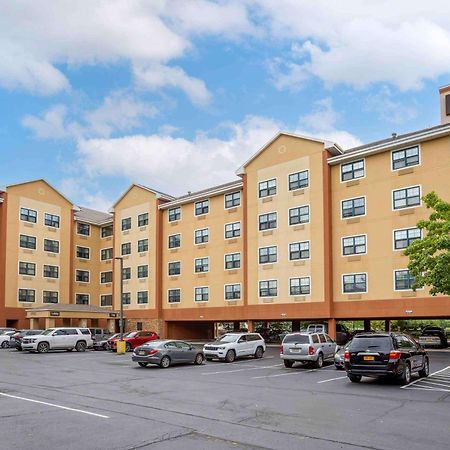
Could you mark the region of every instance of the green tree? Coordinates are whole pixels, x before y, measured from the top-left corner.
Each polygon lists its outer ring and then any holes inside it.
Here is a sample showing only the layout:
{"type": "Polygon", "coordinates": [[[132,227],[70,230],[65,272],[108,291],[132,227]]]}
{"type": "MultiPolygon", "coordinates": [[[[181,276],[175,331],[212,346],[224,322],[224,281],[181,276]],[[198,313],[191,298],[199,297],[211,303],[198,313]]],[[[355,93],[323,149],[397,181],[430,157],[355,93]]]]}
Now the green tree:
{"type": "Polygon", "coordinates": [[[426,232],[423,239],[412,242],[404,252],[409,258],[408,269],[415,278],[415,282],[413,286],[414,290],[425,285],[430,287],[430,293],[433,295],[439,294],[450,295],[450,203],[439,198],[435,192],[431,192],[422,198],[428,209],[432,209],[433,211],[427,220],[422,220],[417,223],[418,228],[426,232]]]}

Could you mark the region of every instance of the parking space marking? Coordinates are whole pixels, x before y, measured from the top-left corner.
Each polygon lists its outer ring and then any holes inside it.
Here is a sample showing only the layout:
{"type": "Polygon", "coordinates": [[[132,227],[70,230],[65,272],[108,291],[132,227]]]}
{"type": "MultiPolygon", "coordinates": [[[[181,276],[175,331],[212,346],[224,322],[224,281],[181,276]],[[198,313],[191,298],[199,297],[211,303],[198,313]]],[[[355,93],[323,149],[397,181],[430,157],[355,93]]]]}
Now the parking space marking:
{"type": "Polygon", "coordinates": [[[333,381],[343,379],[348,377],[346,376],[340,376],[342,377],[337,377],[325,380],[319,381],[317,382],[318,384],[325,383],[333,381]]]}
{"type": "Polygon", "coordinates": [[[200,375],[213,375],[225,373],[233,373],[245,371],[256,370],[272,368],[281,366],[281,364],[275,364],[277,365],[265,366],[256,366],[248,368],[225,370],[213,372],[205,372],[200,375]]]}
{"type": "Polygon", "coordinates": [[[87,411],[54,404],[23,397],[8,394],[0,392],[0,396],[16,399],[30,402],[44,405],[61,409],[80,413],[98,417],[101,418],[108,419],[111,417],[103,415],[87,411]]]}
{"type": "Polygon", "coordinates": [[[315,372],[316,370],[317,369],[312,369],[310,370],[302,371],[294,370],[287,373],[285,373],[270,375],[261,376],[251,377],[251,379],[255,379],[272,378],[291,375],[297,374],[296,375],[303,373],[311,372],[315,372]]]}
{"type": "Polygon", "coordinates": [[[430,374],[425,378],[419,378],[404,386],[401,386],[401,389],[411,389],[433,391],[450,392],[450,366],[449,366],[430,374]]]}

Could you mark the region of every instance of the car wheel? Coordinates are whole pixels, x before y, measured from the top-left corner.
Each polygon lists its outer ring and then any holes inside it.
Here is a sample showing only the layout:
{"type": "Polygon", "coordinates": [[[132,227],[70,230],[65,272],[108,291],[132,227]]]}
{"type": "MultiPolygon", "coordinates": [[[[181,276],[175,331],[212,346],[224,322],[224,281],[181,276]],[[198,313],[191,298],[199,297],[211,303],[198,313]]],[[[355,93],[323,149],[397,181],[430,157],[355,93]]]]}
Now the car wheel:
{"type": "Polygon", "coordinates": [[[315,364],[316,368],[322,368],[324,360],[323,361],[323,357],[322,353],[319,353],[318,358],[315,364]]]}
{"type": "Polygon", "coordinates": [[[126,344],[126,352],[130,352],[132,351],[132,347],[130,343],[128,341],[126,344]]]}
{"type": "Polygon", "coordinates": [[[200,353],[198,353],[195,358],[194,363],[195,365],[199,365],[203,364],[204,358],[202,354],[200,353]]]}
{"type": "Polygon", "coordinates": [[[167,368],[169,367],[171,362],[169,357],[167,356],[163,356],[159,364],[161,368],[167,368]]]}
{"type": "Polygon", "coordinates": [[[353,375],[349,374],[348,377],[351,382],[355,383],[359,383],[361,380],[362,376],[360,375],[353,375]]]}
{"type": "Polygon", "coordinates": [[[428,377],[429,373],[429,362],[428,358],[425,358],[424,365],[423,367],[418,373],[420,377],[428,377]]]}
{"type": "Polygon", "coordinates": [[[79,352],[85,352],[86,350],[87,345],[86,344],[84,341],[78,341],[75,347],[76,351],[79,352]]]}
{"type": "Polygon", "coordinates": [[[294,361],[288,360],[284,360],[284,366],[287,368],[292,368],[292,367],[294,363],[294,361]]]}
{"type": "Polygon", "coordinates": [[[411,381],[411,371],[409,363],[405,363],[405,364],[402,375],[401,375],[400,379],[402,384],[405,385],[409,384],[411,381]]]}
{"type": "Polygon", "coordinates": [[[231,363],[235,361],[236,355],[234,350],[230,350],[226,353],[225,360],[227,363],[231,363]]]}
{"type": "Polygon", "coordinates": [[[102,344],[104,345],[100,348],[104,351],[108,350],[107,345],[108,344],[102,344]]]}
{"type": "Polygon", "coordinates": [[[144,367],[145,367],[149,364],[146,362],[138,362],[139,366],[144,367]]]}
{"type": "Polygon", "coordinates": [[[16,349],[18,351],[22,351],[22,347],[21,346],[17,346],[16,349]]]}
{"type": "Polygon", "coordinates": [[[257,359],[261,359],[263,357],[264,353],[264,352],[263,348],[259,346],[256,350],[254,356],[257,359]]]}
{"type": "Polygon", "coordinates": [[[48,343],[46,342],[40,342],[37,347],[37,351],[40,353],[47,353],[49,351],[50,347],[48,343]]]}
{"type": "Polygon", "coordinates": [[[8,348],[9,348],[9,343],[8,341],[4,341],[3,343],[2,341],[1,348],[5,349],[8,348]]]}

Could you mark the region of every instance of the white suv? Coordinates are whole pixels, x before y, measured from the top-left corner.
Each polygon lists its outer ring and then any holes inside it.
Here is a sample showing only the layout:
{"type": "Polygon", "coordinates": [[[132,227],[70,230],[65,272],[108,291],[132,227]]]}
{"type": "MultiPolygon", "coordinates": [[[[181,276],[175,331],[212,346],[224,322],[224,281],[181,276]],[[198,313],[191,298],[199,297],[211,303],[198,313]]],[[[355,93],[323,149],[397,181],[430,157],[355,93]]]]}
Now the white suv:
{"type": "Polygon", "coordinates": [[[258,359],[263,357],[266,347],[265,342],[261,335],[257,333],[228,333],[221,336],[215,341],[204,345],[203,350],[206,360],[211,361],[214,357],[229,362],[233,362],[237,357],[248,356],[253,356],[258,359]]]}
{"type": "Polygon", "coordinates": [[[36,351],[40,353],[46,353],[50,350],[64,350],[71,351],[74,349],[79,352],[84,352],[87,347],[92,347],[93,342],[90,330],[87,328],[76,328],[62,327],[60,328],[50,328],[46,330],[39,335],[24,337],[22,341],[22,349],[26,351],[36,351]]]}

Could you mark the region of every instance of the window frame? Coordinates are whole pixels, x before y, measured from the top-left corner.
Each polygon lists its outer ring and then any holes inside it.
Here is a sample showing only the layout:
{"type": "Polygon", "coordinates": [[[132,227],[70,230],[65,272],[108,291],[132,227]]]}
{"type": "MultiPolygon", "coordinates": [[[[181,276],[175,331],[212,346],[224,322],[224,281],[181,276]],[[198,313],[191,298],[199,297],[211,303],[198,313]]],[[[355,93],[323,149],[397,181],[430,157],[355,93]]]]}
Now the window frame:
{"type": "Polygon", "coordinates": [[[112,270],[108,270],[104,271],[100,271],[99,276],[100,285],[104,284],[108,284],[113,283],[114,279],[113,272],[112,270]],[[109,273],[111,274],[111,280],[102,281],[102,275],[109,273]]]}
{"type": "Polygon", "coordinates": [[[130,267],[123,267],[122,270],[122,276],[121,280],[125,281],[127,280],[131,280],[132,276],[132,268],[130,267]],[[126,276],[126,278],[124,274],[128,275],[126,276]]]}
{"type": "MultiPolygon", "coordinates": [[[[368,237],[366,233],[362,233],[362,234],[343,236],[341,238],[341,256],[344,257],[357,256],[362,255],[366,255],[368,252],[368,237]],[[344,251],[344,240],[352,238],[354,240],[355,238],[359,238],[360,237],[364,237],[365,241],[364,245],[365,247],[365,251],[360,253],[355,253],[345,254],[344,251]]],[[[356,244],[353,243],[353,247],[357,248],[356,247],[356,244]]]]}
{"type": "Polygon", "coordinates": [[[194,302],[197,303],[204,303],[209,302],[209,286],[197,286],[195,287],[194,288],[194,302]],[[207,299],[205,300],[203,300],[203,296],[206,295],[202,292],[201,294],[202,298],[202,300],[197,300],[197,289],[206,289],[207,291],[206,296],[207,294],[207,299]]]}
{"type": "Polygon", "coordinates": [[[401,170],[412,167],[420,166],[421,164],[421,146],[422,145],[419,144],[408,147],[394,150],[391,150],[390,161],[391,168],[391,172],[395,172],[401,170]],[[412,149],[417,147],[418,151],[418,162],[415,164],[406,165],[399,168],[394,168],[394,154],[397,153],[401,152],[405,152],[405,158],[403,159],[407,159],[406,155],[406,151],[412,149]]]}
{"type": "MultiPolygon", "coordinates": [[[[258,280],[258,298],[274,298],[278,297],[278,291],[279,293],[278,286],[278,279],[266,279],[264,280],[258,280]],[[272,295],[262,296],[261,293],[261,283],[269,283],[271,282],[275,282],[276,284],[276,295],[272,295]]],[[[268,284],[267,287],[270,295],[270,284],[268,284]]]]}
{"type": "Polygon", "coordinates": [[[172,277],[176,276],[180,276],[181,274],[181,269],[182,265],[180,260],[176,261],[168,261],[167,266],[167,276],[172,277]],[[179,273],[173,274],[170,273],[170,266],[171,264],[175,264],[178,263],[179,265],[179,273]]]}
{"type": "Polygon", "coordinates": [[[393,251],[404,251],[410,244],[416,240],[420,240],[423,239],[423,233],[421,229],[417,227],[410,227],[406,228],[394,229],[392,235],[393,251]],[[396,248],[396,241],[395,234],[396,232],[400,232],[403,231],[407,231],[407,235],[406,239],[408,243],[409,242],[407,246],[405,247],[400,248],[396,248]],[[408,236],[408,231],[410,231],[411,230],[418,230],[420,234],[420,237],[411,241],[410,240],[408,236]]]}
{"type": "Polygon", "coordinates": [[[47,252],[48,253],[56,254],[60,254],[61,250],[60,241],[55,239],[52,239],[44,238],[43,243],[43,251],[47,252]],[[51,250],[46,250],[45,247],[45,242],[47,241],[55,243],[55,241],[58,245],[58,251],[55,252],[51,250]]]}
{"type": "MultiPolygon", "coordinates": [[[[305,189],[310,187],[310,173],[309,169],[305,169],[290,173],[287,176],[287,181],[288,191],[290,192],[294,192],[300,189],[305,189]],[[300,186],[295,188],[291,188],[291,182],[290,177],[293,175],[301,175],[299,174],[304,173],[306,172],[307,174],[307,185],[305,186],[300,186]]],[[[299,176],[297,182],[300,180],[299,176]]]]}
{"type": "MultiPolygon", "coordinates": [[[[341,220],[347,220],[355,218],[364,217],[367,215],[367,200],[366,195],[362,195],[364,196],[360,196],[343,199],[340,202],[340,216],[341,220]],[[343,203],[347,201],[352,201],[357,200],[360,199],[364,199],[364,214],[352,215],[353,216],[344,217],[343,212],[343,203]]],[[[353,205],[352,210],[356,209],[353,205]]]]}
{"type": "MultiPolygon", "coordinates": [[[[210,257],[208,256],[201,256],[203,257],[194,258],[194,274],[196,274],[209,273],[210,269],[210,257]],[[207,270],[204,270],[197,271],[197,261],[202,261],[203,263],[203,260],[206,260],[206,264],[207,270]]],[[[203,264],[200,266],[203,269],[204,265],[203,264]]]]}
{"type": "Polygon", "coordinates": [[[42,278],[47,279],[59,279],[60,277],[60,266],[58,265],[47,264],[43,264],[42,267],[42,278]],[[52,276],[45,275],[45,271],[46,267],[56,268],[56,277],[52,276]]]}
{"type": "Polygon", "coordinates": [[[182,233],[177,233],[166,236],[168,240],[167,243],[168,247],[166,247],[170,250],[177,249],[181,248],[182,244],[182,233]],[[180,245],[171,247],[170,244],[170,238],[175,236],[179,236],[179,244],[180,245]]]}
{"type": "MultiPolygon", "coordinates": [[[[258,231],[262,232],[266,231],[275,230],[278,228],[278,211],[273,211],[265,213],[259,214],[258,213],[258,218],[257,223],[258,231]],[[263,229],[260,228],[261,224],[260,219],[262,216],[270,216],[271,214],[275,214],[275,222],[276,226],[274,227],[270,227],[263,229]]],[[[267,222],[270,223],[270,221],[267,222]]]]}
{"type": "MultiPolygon", "coordinates": [[[[227,301],[235,301],[242,300],[242,283],[226,283],[228,284],[224,284],[224,300],[227,301]],[[233,286],[231,287],[238,286],[239,286],[239,297],[227,298],[227,287],[229,286],[233,286]]],[[[234,290],[233,293],[234,295],[234,290]]]]}
{"type": "Polygon", "coordinates": [[[149,304],[149,294],[148,290],[144,291],[137,291],[136,296],[136,304],[139,305],[144,305],[149,304]],[[146,294],[145,301],[140,300],[140,295],[138,294],[146,294]]]}
{"type": "Polygon", "coordinates": [[[87,223],[77,221],[77,230],[76,234],[80,236],[84,236],[89,237],[91,234],[91,225],[87,223]],[[84,226],[83,225],[88,227],[88,234],[80,233],[79,230],[80,225],[84,226]]]}
{"type": "MultiPolygon", "coordinates": [[[[194,230],[194,245],[201,245],[205,244],[209,242],[209,227],[205,227],[203,228],[199,228],[194,230]],[[206,234],[207,240],[205,241],[197,242],[197,238],[196,233],[199,232],[205,231],[206,229],[207,233],[207,236],[206,234]]],[[[202,239],[205,236],[201,235],[202,239]]]]}
{"type": "Polygon", "coordinates": [[[226,210],[239,207],[241,206],[241,198],[242,200],[241,191],[239,190],[237,191],[231,192],[224,194],[224,209],[226,210]],[[227,196],[232,196],[232,204],[231,206],[227,206],[227,196]],[[235,195],[238,194],[239,196],[239,200],[237,205],[234,204],[235,200],[235,199],[233,196],[235,195]]]}
{"type": "Polygon", "coordinates": [[[59,229],[61,225],[61,219],[60,215],[48,213],[46,211],[44,214],[44,226],[50,227],[52,228],[59,229]],[[54,218],[57,218],[57,221],[54,221],[54,218]],[[49,222],[51,223],[47,223],[47,220],[51,221],[49,222]],[[53,224],[56,223],[57,223],[57,225],[53,224]]]}
{"type": "Polygon", "coordinates": [[[123,306],[126,306],[131,305],[131,292],[123,292],[121,298],[121,302],[123,306]],[[124,299],[125,296],[128,300],[126,303],[123,301],[124,299]]]}
{"type": "Polygon", "coordinates": [[[276,176],[272,178],[259,181],[258,182],[258,199],[262,199],[275,196],[277,195],[278,187],[278,180],[276,176]],[[275,192],[271,194],[270,191],[269,182],[273,182],[274,180],[275,184],[275,192]],[[261,190],[267,190],[267,195],[261,195],[261,190]],[[267,188],[265,188],[261,189],[261,184],[263,184],[265,183],[267,184],[267,188]]]}
{"type": "Polygon", "coordinates": [[[42,289],[42,304],[59,304],[59,291],[55,291],[49,290],[44,289],[43,291],[42,289]],[[57,301],[55,302],[45,302],[44,300],[46,291],[48,293],[56,293],[57,295],[57,301]]]}
{"type": "Polygon", "coordinates": [[[86,260],[90,260],[91,253],[91,249],[90,247],[86,247],[77,245],[75,251],[75,257],[78,259],[86,260]],[[86,249],[88,249],[88,258],[78,256],[78,250],[79,248],[86,249]]]}
{"type": "MultiPolygon", "coordinates": [[[[340,183],[347,183],[352,181],[366,178],[366,163],[365,158],[361,158],[353,161],[341,163],[340,166],[340,183]],[[353,176],[352,178],[345,180],[343,178],[343,172],[342,170],[344,166],[347,166],[352,165],[352,170],[346,173],[352,173],[354,176],[355,170],[353,166],[353,165],[361,162],[363,163],[362,172],[363,170],[363,175],[361,176],[355,177],[353,176]]],[[[361,170],[362,169],[355,169],[357,170],[361,170]]]]}
{"type": "Polygon", "coordinates": [[[30,261],[23,261],[19,260],[18,263],[18,275],[23,276],[36,277],[37,263],[30,261]],[[21,268],[21,264],[26,264],[27,266],[28,267],[28,265],[33,265],[34,267],[34,274],[29,274],[28,272],[28,268],[27,269],[27,273],[22,273],[20,272],[21,268]]]}
{"type": "MultiPolygon", "coordinates": [[[[182,219],[182,207],[180,206],[176,206],[172,208],[168,208],[168,223],[177,222],[182,219]],[[171,211],[175,211],[173,210],[179,210],[179,218],[175,218],[176,219],[171,220],[171,211]]],[[[176,217],[176,213],[175,216],[176,217]]]]}
{"type": "MultiPolygon", "coordinates": [[[[37,250],[37,237],[32,235],[28,235],[20,233],[19,234],[19,248],[27,250],[37,250]],[[23,236],[29,238],[34,238],[34,247],[28,247],[30,246],[25,247],[21,246],[21,237],[23,236]]],[[[28,238],[27,241],[28,243],[28,238]]]]}
{"type": "Polygon", "coordinates": [[[149,265],[147,264],[141,264],[143,265],[138,265],[137,268],[136,273],[137,279],[145,279],[149,277],[149,265]],[[140,270],[138,270],[142,268],[146,268],[144,276],[140,276],[140,270]]]}
{"type": "Polygon", "coordinates": [[[111,261],[114,257],[114,252],[113,247],[108,247],[100,249],[100,261],[111,261]],[[109,258],[103,259],[102,254],[103,251],[108,251],[106,250],[111,250],[111,258],[109,258]]]}
{"type": "Polygon", "coordinates": [[[240,237],[241,237],[241,221],[236,221],[232,222],[226,223],[224,225],[224,238],[225,240],[232,239],[236,239],[240,237]],[[232,236],[228,237],[227,236],[227,226],[231,226],[231,228],[232,236]],[[238,230],[237,230],[239,234],[237,235],[234,234],[236,231],[234,227],[237,223],[239,226],[238,230]]]}
{"type": "Polygon", "coordinates": [[[258,265],[274,264],[278,263],[278,245],[270,245],[266,246],[258,247],[258,251],[257,255],[258,265]],[[270,254],[269,252],[267,256],[269,261],[265,262],[261,262],[261,250],[270,249],[272,249],[275,248],[275,261],[270,261],[270,254]]]}
{"type": "Polygon", "coordinates": [[[294,261],[292,262],[299,261],[303,261],[311,259],[311,241],[309,240],[304,240],[302,241],[297,241],[288,243],[288,261],[294,261]],[[294,260],[291,256],[292,252],[291,249],[291,245],[295,245],[298,244],[299,246],[299,250],[300,258],[294,258],[294,260]],[[300,244],[306,244],[304,243],[308,243],[308,256],[307,258],[303,258],[301,257],[301,253],[307,250],[303,250],[300,248],[300,244]]]}
{"type": "Polygon", "coordinates": [[[88,305],[90,304],[90,294],[88,293],[75,293],[75,296],[74,301],[75,299],[75,304],[88,305]],[[87,296],[88,302],[86,303],[78,303],[77,300],[77,296],[80,295],[87,296]]]}
{"type": "Polygon", "coordinates": [[[113,298],[112,294],[100,294],[99,302],[99,306],[102,307],[112,307],[113,305],[113,298]],[[111,299],[111,303],[109,304],[102,304],[103,302],[103,297],[110,297],[111,299]]]}
{"type": "Polygon", "coordinates": [[[100,227],[100,237],[101,239],[105,239],[109,237],[113,236],[114,232],[114,228],[112,224],[108,225],[105,225],[100,227]],[[104,237],[103,232],[104,229],[111,229],[111,234],[105,235],[104,237]]]}
{"type": "MultiPolygon", "coordinates": [[[[289,297],[297,297],[311,295],[312,290],[311,285],[311,276],[299,276],[295,277],[289,277],[288,282],[288,289],[289,297]],[[294,280],[303,280],[301,279],[306,279],[310,282],[308,284],[309,288],[309,292],[307,293],[303,293],[301,292],[297,294],[292,294],[291,291],[292,286],[291,285],[291,281],[294,280]]],[[[299,282],[299,287],[301,291],[302,284],[301,286],[301,282],[299,282]]]]}
{"type": "MultiPolygon", "coordinates": [[[[288,225],[291,227],[296,227],[294,226],[309,224],[311,221],[311,209],[310,204],[304,204],[306,205],[295,206],[297,207],[288,208],[288,225]],[[308,208],[308,221],[305,222],[291,223],[291,211],[294,210],[299,210],[302,208],[308,208]]],[[[301,216],[299,213],[298,217],[300,218],[301,216]]]]}
{"type": "Polygon", "coordinates": [[[180,304],[181,302],[181,293],[182,289],[180,288],[168,288],[167,291],[167,303],[170,304],[180,304]],[[172,302],[170,300],[170,292],[172,291],[178,291],[179,295],[178,296],[178,301],[172,302]]]}
{"type": "Polygon", "coordinates": [[[194,202],[194,216],[197,217],[201,216],[208,215],[210,211],[210,201],[208,197],[207,199],[194,202]],[[197,205],[202,204],[207,203],[207,208],[206,206],[207,211],[205,212],[202,211],[205,209],[205,205],[201,207],[202,212],[201,213],[197,213],[197,205]]]}
{"type": "Polygon", "coordinates": [[[150,217],[148,212],[143,212],[145,213],[138,214],[137,217],[137,224],[138,228],[149,226],[150,222],[150,217]],[[141,224],[140,221],[143,219],[140,219],[144,216],[145,216],[144,221],[146,223],[141,224]]]}
{"type": "Polygon", "coordinates": [[[121,231],[123,232],[131,230],[132,226],[132,217],[130,216],[131,217],[126,217],[121,219],[121,231]],[[127,225],[128,226],[124,228],[124,224],[129,224],[129,226],[127,225]]]}
{"type": "Polygon", "coordinates": [[[86,283],[84,284],[90,283],[90,279],[91,279],[90,275],[90,270],[82,269],[75,269],[75,282],[80,283],[86,283]],[[88,273],[88,281],[82,281],[77,279],[77,272],[84,272],[88,273]]]}
{"type": "Polygon", "coordinates": [[[30,208],[20,206],[19,209],[19,221],[36,224],[38,223],[38,211],[30,208]],[[22,218],[22,210],[26,210],[28,214],[24,214],[24,216],[29,217],[34,217],[29,215],[29,212],[34,212],[35,214],[34,219],[35,217],[35,221],[29,220],[22,218]]]}
{"type": "MultiPolygon", "coordinates": [[[[224,270],[237,270],[241,268],[241,263],[242,259],[241,256],[241,252],[235,252],[231,253],[228,253],[224,254],[224,270]],[[229,256],[233,256],[235,255],[239,255],[239,267],[235,267],[227,268],[227,264],[226,257],[229,256]]],[[[235,261],[233,257],[232,262],[234,266],[235,261]]]]}
{"type": "MultiPolygon", "coordinates": [[[[391,190],[392,212],[398,211],[405,210],[405,209],[418,208],[422,206],[422,186],[423,185],[419,184],[418,185],[408,186],[391,190]],[[395,208],[395,200],[394,196],[395,192],[404,191],[409,191],[407,190],[412,189],[414,188],[419,188],[419,203],[410,206],[406,206],[398,208],[395,208]]],[[[409,197],[405,197],[405,201],[407,202],[408,198],[409,197]]]]}
{"type": "Polygon", "coordinates": [[[123,256],[128,256],[132,254],[132,244],[130,240],[129,242],[125,242],[120,244],[120,248],[121,252],[120,255],[123,256]],[[129,251],[128,253],[124,253],[124,246],[127,246],[126,249],[129,247],[129,251]]]}
{"type": "MultiPolygon", "coordinates": [[[[347,273],[341,274],[341,293],[342,295],[363,294],[367,294],[368,292],[368,281],[369,283],[368,277],[368,273],[366,272],[353,272],[351,273],[347,273]],[[344,280],[344,276],[353,276],[355,277],[357,275],[365,275],[365,291],[361,291],[345,292],[344,288],[345,286],[344,280]]],[[[355,283],[353,284],[356,284],[356,280],[355,283]]]]}
{"type": "MultiPolygon", "coordinates": [[[[401,269],[393,269],[393,288],[394,292],[411,292],[413,291],[412,287],[411,287],[404,289],[400,289],[397,287],[397,283],[396,274],[399,272],[408,272],[408,281],[411,281],[411,275],[410,277],[411,271],[407,268],[403,268],[405,269],[399,268],[401,269]]],[[[422,288],[418,288],[415,290],[422,290],[425,288],[423,287],[422,288]]],[[[414,283],[414,277],[412,277],[414,283]]]]}
{"type": "MultiPolygon", "coordinates": [[[[17,302],[20,303],[36,303],[36,289],[24,288],[20,288],[19,286],[17,293],[17,302]],[[33,292],[33,300],[29,301],[30,300],[20,300],[20,291],[22,291],[33,292]]],[[[28,295],[25,297],[28,298],[28,295]]]]}
{"type": "Polygon", "coordinates": [[[143,238],[145,239],[139,239],[137,242],[137,252],[140,253],[145,253],[149,251],[149,242],[148,238],[143,238]],[[145,242],[146,240],[146,248],[144,249],[140,249],[140,247],[139,247],[142,242],[145,242]]]}

